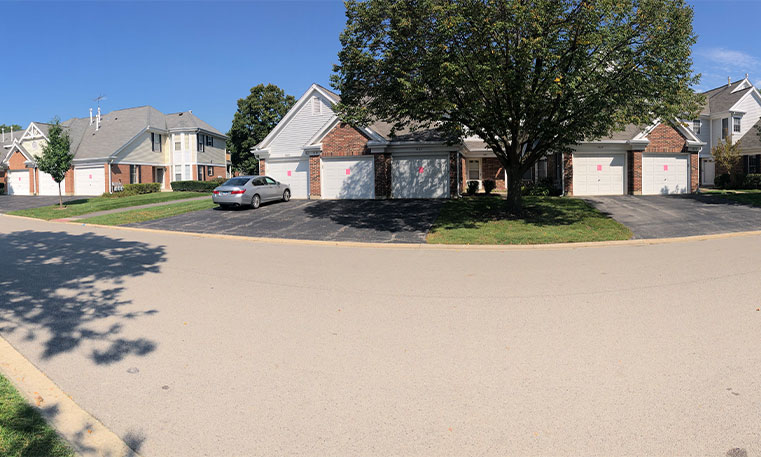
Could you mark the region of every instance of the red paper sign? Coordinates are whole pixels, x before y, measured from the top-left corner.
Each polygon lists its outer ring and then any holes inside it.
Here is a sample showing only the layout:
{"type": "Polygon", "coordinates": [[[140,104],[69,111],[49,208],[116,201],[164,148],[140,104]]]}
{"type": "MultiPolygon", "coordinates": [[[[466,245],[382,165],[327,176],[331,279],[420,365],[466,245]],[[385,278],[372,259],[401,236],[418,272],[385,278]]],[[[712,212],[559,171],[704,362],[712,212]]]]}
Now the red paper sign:
{"type": "Polygon", "coordinates": [[[90,174],[89,177],[89,179],[92,179],[92,174],[90,174]]]}
{"type": "Polygon", "coordinates": [[[597,165],[597,171],[602,171],[602,165],[597,165]]]}
{"type": "Polygon", "coordinates": [[[422,174],[423,172],[424,174],[424,167],[419,167],[418,173],[422,174]]]}
{"type": "Polygon", "coordinates": [[[292,171],[290,170],[287,171],[287,176],[291,177],[290,176],[292,175],[292,171]]]}
{"type": "Polygon", "coordinates": [[[349,168],[347,168],[345,172],[347,174],[345,175],[350,175],[351,172],[349,168]]]}
{"type": "Polygon", "coordinates": [[[664,165],[663,167],[664,171],[668,171],[668,165],[664,165]]]}

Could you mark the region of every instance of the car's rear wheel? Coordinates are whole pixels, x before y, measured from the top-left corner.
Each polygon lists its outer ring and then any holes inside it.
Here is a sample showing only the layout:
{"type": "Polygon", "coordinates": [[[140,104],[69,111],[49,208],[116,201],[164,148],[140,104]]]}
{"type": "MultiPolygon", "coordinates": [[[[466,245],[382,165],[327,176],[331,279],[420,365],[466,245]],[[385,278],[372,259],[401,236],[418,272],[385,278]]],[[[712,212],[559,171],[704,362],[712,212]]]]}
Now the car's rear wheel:
{"type": "Polygon", "coordinates": [[[255,194],[252,198],[252,200],[250,206],[254,209],[256,209],[260,207],[261,201],[260,196],[257,194],[255,194]]]}
{"type": "Polygon", "coordinates": [[[282,200],[287,203],[290,199],[291,195],[290,190],[286,189],[283,194],[282,200]]]}

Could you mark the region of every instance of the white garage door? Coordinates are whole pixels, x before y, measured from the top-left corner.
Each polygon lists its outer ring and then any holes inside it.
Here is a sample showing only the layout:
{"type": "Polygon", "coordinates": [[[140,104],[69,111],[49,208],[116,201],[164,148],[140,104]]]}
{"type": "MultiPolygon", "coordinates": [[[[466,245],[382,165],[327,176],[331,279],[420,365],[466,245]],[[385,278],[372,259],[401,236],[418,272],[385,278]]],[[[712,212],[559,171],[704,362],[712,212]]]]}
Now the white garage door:
{"type": "Polygon", "coordinates": [[[81,167],[76,167],[74,170],[74,185],[75,195],[101,195],[106,191],[105,178],[105,171],[104,166],[100,165],[101,166],[81,167]]]}
{"type": "Polygon", "coordinates": [[[30,195],[30,176],[29,172],[26,168],[25,170],[9,171],[7,175],[8,195],[30,195]]]}
{"type": "MultiPolygon", "coordinates": [[[[39,173],[39,195],[59,195],[58,185],[50,175],[41,171],[39,173]]],[[[64,179],[61,183],[61,194],[65,194],[65,184],[66,180],[64,179]]]]}
{"type": "Polygon", "coordinates": [[[392,156],[392,198],[448,198],[450,189],[449,166],[448,154],[437,154],[435,155],[400,156],[392,156]]]}
{"type": "Polygon", "coordinates": [[[265,165],[265,175],[269,176],[278,181],[289,185],[291,190],[291,194],[293,198],[307,198],[309,167],[308,159],[303,159],[299,160],[277,161],[267,161],[265,165]]]}
{"type": "Polygon", "coordinates": [[[322,158],[321,163],[321,175],[322,197],[330,199],[375,199],[374,162],[372,157],[343,157],[341,158],[322,158]]]}
{"type": "Polygon", "coordinates": [[[685,193],[689,192],[689,178],[688,155],[682,154],[671,155],[649,154],[643,154],[642,161],[642,193],[645,195],[674,194],[685,193]]]}
{"type": "Polygon", "coordinates": [[[573,158],[573,196],[610,195],[624,195],[625,154],[592,154],[574,153],[573,158]]]}

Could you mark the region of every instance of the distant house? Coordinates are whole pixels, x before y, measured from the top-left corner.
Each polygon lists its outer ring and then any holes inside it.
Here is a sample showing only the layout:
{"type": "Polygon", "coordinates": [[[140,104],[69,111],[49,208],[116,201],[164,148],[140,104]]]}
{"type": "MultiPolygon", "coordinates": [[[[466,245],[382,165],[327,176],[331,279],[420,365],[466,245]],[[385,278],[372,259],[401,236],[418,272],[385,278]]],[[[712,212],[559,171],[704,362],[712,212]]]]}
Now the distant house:
{"type": "MultiPolygon", "coordinates": [[[[162,189],[169,190],[171,181],[199,179],[228,178],[230,171],[230,161],[226,149],[226,136],[197,117],[190,111],[168,114],[164,114],[149,105],[110,112],[106,114],[66,120],[62,125],[71,138],[71,150],[74,155],[73,166],[62,183],[66,195],[99,195],[129,183],[162,183],[162,189]]],[[[37,169],[34,156],[42,153],[50,125],[33,121],[23,132],[17,133],[3,141],[0,153],[0,180],[6,183],[7,193],[11,195],[58,195],[58,187],[51,177],[37,169]]]]}
{"type": "MultiPolygon", "coordinates": [[[[340,100],[340,95],[314,83],[272,131],[252,151],[260,160],[260,172],[290,184],[295,198],[362,199],[387,198],[449,198],[459,196],[471,180],[482,186],[485,180],[494,180],[498,190],[505,190],[506,174],[498,159],[486,144],[478,137],[465,138],[455,144],[447,143],[436,130],[391,133],[390,125],[380,122],[361,128],[355,128],[341,121],[332,109],[340,100]]],[[[686,122],[674,120],[640,127],[632,125],[605,138],[576,145],[571,153],[555,153],[543,158],[522,176],[525,181],[549,180],[566,195],[666,194],[692,192],[698,188],[699,156],[704,157],[707,143],[686,122]]]]}

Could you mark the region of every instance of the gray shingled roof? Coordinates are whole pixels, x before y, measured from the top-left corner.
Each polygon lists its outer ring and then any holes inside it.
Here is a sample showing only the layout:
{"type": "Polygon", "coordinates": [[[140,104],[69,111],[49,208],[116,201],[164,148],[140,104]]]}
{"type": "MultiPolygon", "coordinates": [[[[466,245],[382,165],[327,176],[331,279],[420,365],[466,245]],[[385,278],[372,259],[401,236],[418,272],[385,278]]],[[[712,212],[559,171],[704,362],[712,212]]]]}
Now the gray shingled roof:
{"type": "Polygon", "coordinates": [[[168,114],[165,116],[166,120],[166,129],[173,129],[179,128],[188,129],[192,129],[197,128],[223,136],[225,135],[216,129],[196,116],[190,111],[183,112],[168,114]]]}
{"type": "Polygon", "coordinates": [[[340,95],[329,89],[328,89],[321,85],[316,83],[313,84],[318,87],[332,95],[336,100],[340,102],[341,98],[340,95]]]}
{"type": "Polygon", "coordinates": [[[761,119],[757,123],[740,138],[741,146],[742,150],[757,150],[761,149],[761,138],[759,135],[759,130],[761,127],[761,119]]]}
{"type": "Polygon", "coordinates": [[[728,110],[744,96],[748,91],[752,90],[752,87],[740,90],[734,93],[731,92],[739,85],[744,82],[744,78],[731,84],[724,85],[702,93],[706,98],[704,106],[700,114],[705,115],[715,112],[723,112],[728,110]]]}
{"type": "Polygon", "coordinates": [[[623,130],[619,130],[612,133],[612,134],[602,138],[598,141],[613,140],[611,141],[622,140],[631,140],[647,128],[643,126],[638,126],[634,124],[628,124],[623,130]]]}
{"type": "Polygon", "coordinates": [[[20,139],[24,132],[24,130],[14,130],[11,136],[10,130],[5,130],[5,141],[3,141],[3,137],[0,133],[0,145],[4,146],[9,145],[13,142],[14,139],[20,139]]]}

